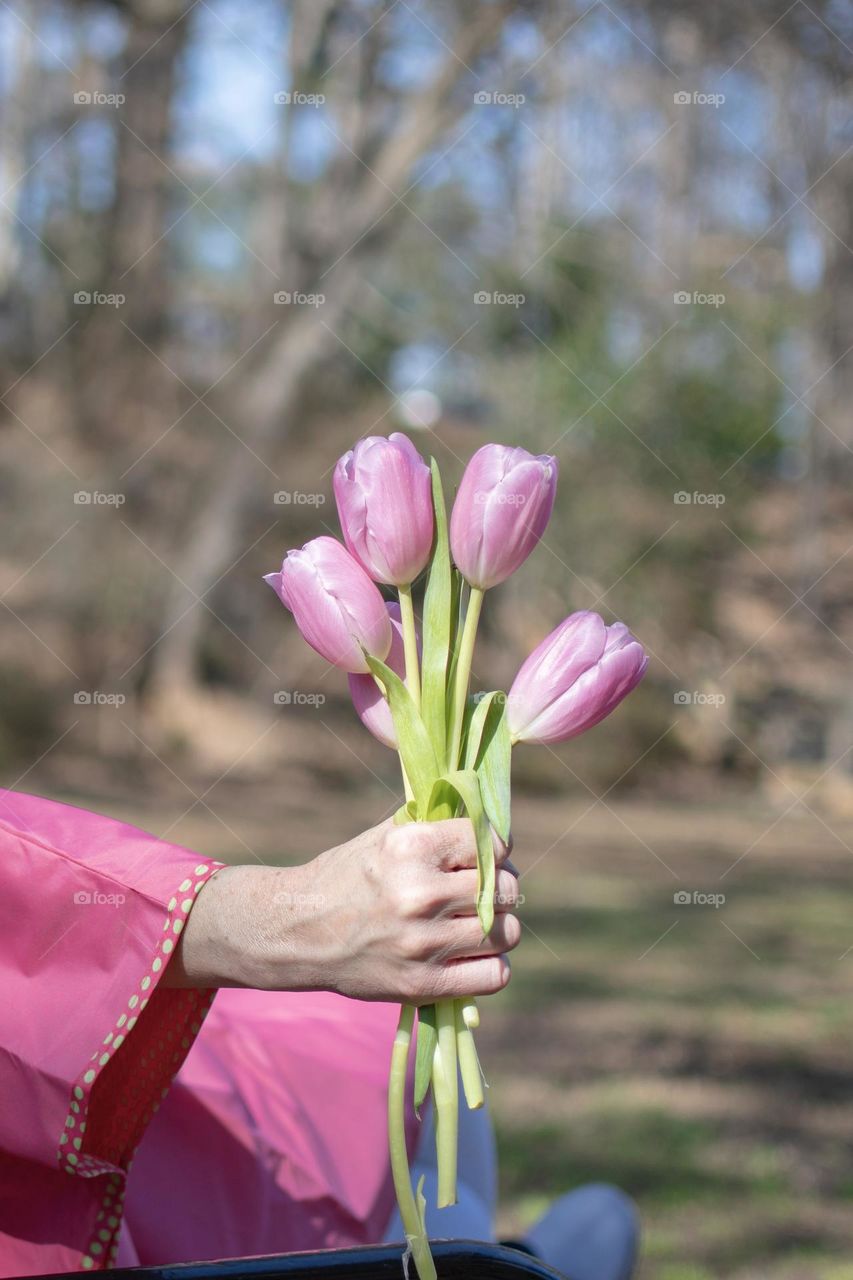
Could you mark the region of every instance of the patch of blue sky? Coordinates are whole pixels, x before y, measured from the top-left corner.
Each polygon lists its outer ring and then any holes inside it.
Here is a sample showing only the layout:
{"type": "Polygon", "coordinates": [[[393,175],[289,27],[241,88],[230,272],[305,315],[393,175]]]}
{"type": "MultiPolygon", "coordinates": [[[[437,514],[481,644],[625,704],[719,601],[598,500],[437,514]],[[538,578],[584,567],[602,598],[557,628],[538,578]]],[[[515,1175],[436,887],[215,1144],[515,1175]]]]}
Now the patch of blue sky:
{"type": "Polygon", "coordinates": [[[213,175],[244,156],[266,162],[276,152],[282,107],[275,103],[275,93],[288,89],[285,65],[286,32],[280,5],[264,0],[252,6],[225,0],[197,5],[188,19],[194,26],[175,107],[175,141],[180,154],[190,157],[192,167],[213,170],[213,175]]]}

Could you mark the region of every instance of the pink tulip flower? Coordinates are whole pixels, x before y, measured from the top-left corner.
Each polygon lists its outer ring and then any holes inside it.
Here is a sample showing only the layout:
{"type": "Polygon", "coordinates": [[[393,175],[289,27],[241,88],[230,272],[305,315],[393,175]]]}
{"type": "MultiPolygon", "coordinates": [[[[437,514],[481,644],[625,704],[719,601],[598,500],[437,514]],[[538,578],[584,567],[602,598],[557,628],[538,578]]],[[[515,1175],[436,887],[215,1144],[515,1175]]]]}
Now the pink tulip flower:
{"type": "Polygon", "coordinates": [[[638,683],[646,670],[648,659],[643,647],[621,621],[607,627],[599,614],[584,611],[571,614],[529,655],[517,674],[508,696],[507,714],[512,741],[553,743],[570,739],[603,720],[638,683]]]}
{"type": "Polygon", "coordinates": [[[557,459],[549,455],[535,456],[523,449],[488,443],[475,453],[465,470],[453,508],[450,524],[450,543],[454,561],[462,574],[472,587],[487,589],[504,581],[525,561],[540,540],[550,517],[554,502],[558,469],[557,459]]]}
{"type": "MultiPolygon", "coordinates": [[[[394,750],[398,747],[396,731],[389,706],[372,675],[350,674],[348,678],[350,691],[355,710],[366,727],[378,740],[394,750]]],[[[400,607],[397,602],[386,602],[386,607],[391,623],[392,634],[391,647],[385,660],[387,664],[401,679],[405,679],[405,660],[400,607]]]]}
{"type": "Polygon", "coordinates": [[[360,441],[338,461],[334,471],[333,484],[344,540],[349,551],[375,581],[400,586],[410,585],[426,566],[431,553],[434,525],[430,470],[410,440],[400,433],[392,433],[389,438],[371,436],[360,441]]]}
{"type": "Polygon", "coordinates": [[[382,595],[360,565],[336,539],[326,536],[321,536],[286,554],[280,572],[263,576],[291,612],[304,639],[330,663],[348,672],[366,673],[369,669],[361,649],[384,661],[391,644],[391,626],[382,595]]]}

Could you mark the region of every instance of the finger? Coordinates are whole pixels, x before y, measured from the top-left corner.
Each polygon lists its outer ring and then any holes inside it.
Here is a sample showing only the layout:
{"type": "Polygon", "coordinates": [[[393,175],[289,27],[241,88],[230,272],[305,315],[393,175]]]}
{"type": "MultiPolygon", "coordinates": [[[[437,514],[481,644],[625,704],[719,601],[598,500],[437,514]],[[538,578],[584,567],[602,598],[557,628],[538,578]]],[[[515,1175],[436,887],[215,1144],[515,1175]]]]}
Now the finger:
{"type": "Polygon", "coordinates": [[[477,848],[473,825],[469,818],[453,818],[430,823],[414,824],[419,836],[428,849],[435,865],[442,871],[453,871],[477,866],[477,848]]]}
{"type": "Polygon", "coordinates": [[[499,956],[460,960],[446,966],[436,976],[435,983],[436,989],[432,994],[432,999],[443,998],[455,998],[467,996],[483,996],[496,993],[506,987],[511,977],[509,959],[504,955],[499,956]]]}
{"type": "Polygon", "coordinates": [[[505,864],[509,858],[513,848],[513,838],[511,832],[508,841],[504,841],[493,827],[490,827],[496,863],[499,866],[505,864]]]}
{"type": "Polygon", "coordinates": [[[493,926],[488,935],[484,936],[478,918],[457,917],[435,936],[437,945],[432,957],[435,963],[446,963],[461,959],[471,959],[483,956],[503,954],[516,948],[521,940],[521,925],[517,917],[510,914],[496,915],[493,926]]]}
{"type": "Polygon", "coordinates": [[[507,860],[504,865],[504,869],[517,878],[520,878],[520,871],[511,860],[507,860]]]}
{"type": "MultiPolygon", "coordinates": [[[[477,847],[473,824],[469,818],[463,817],[422,824],[413,824],[406,829],[416,832],[415,838],[425,843],[430,850],[434,861],[440,870],[447,871],[475,867],[477,863],[477,847]]],[[[505,864],[512,848],[512,839],[505,843],[494,829],[490,828],[496,867],[505,864]]]]}
{"type": "MultiPolygon", "coordinates": [[[[447,894],[437,906],[435,915],[467,917],[477,915],[478,876],[475,870],[463,870],[453,874],[449,886],[444,879],[441,888],[447,888],[447,894]]],[[[495,911],[502,913],[517,910],[519,895],[519,881],[515,875],[503,868],[496,873],[495,884],[495,911]]]]}

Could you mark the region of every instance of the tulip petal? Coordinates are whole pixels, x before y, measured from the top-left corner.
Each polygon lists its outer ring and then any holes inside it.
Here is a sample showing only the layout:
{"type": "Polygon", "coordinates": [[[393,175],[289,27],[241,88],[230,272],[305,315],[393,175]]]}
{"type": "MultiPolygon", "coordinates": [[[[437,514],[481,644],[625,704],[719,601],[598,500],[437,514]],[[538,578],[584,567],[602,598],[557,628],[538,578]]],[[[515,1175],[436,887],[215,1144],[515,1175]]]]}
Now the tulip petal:
{"type": "Polygon", "coordinates": [[[266,579],[289,609],[306,641],[329,662],[349,672],[364,672],[368,669],[363,651],[384,659],[391,645],[391,626],[380,592],[355,559],[335,539],[324,536],[313,540],[300,549],[287,552],[279,575],[267,575],[266,579]]]}
{"type": "Polygon", "coordinates": [[[567,740],[592,727],[607,716],[641,679],[649,662],[643,648],[624,625],[618,622],[607,628],[597,614],[582,612],[570,616],[553,631],[526,660],[516,677],[508,697],[509,724],[514,741],[553,743],[567,740]]]}
{"type": "Polygon", "coordinates": [[[528,725],[525,731],[525,741],[551,744],[568,740],[595,726],[612,711],[640,679],[645,669],[645,661],[641,664],[631,648],[618,650],[608,668],[594,667],[583,674],[554,704],[528,725]]]}
{"type": "Polygon", "coordinates": [[[602,618],[593,612],[579,611],[569,616],[529,655],[519,670],[508,695],[508,721],[512,737],[527,737],[533,720],[539,716],[543,707],[551,708],[557,699],[603,656],[607,639],[607,630],[602,618]]]}
{"type": "Polygon", "coordinates": [[[553,510],[558,466],[556,459],[549,455],[533,456],[523,449],[490,444],[478,450],[468,464],[461,481],[451,517],[450,538],[454,561],[467,581],[480,590],[502,582],[524,562],[541,538],[553,510]]]}
{"type": "MultiPolygon", "coordinates": [[[[397,749],[397,738],[390,707],[372,674],[349,674],[348,679],[350,692],[355,710],[365,726],[383,744],[393,749],[397,749]]],[[[391,620],[392,636],[391,648],[385,660],[387,665],[402,679],[405,675],[405,660],[400,608],[398,602],[386,602],[386,609],[391,620]]]]}
{"type": "Polygon", "coordinates": [[[430,471],[412,443],[400,433],[392,433],[389,439],[376,436],[365,438],[339,460],[334,472],[333,485],[345,543],[349,551],[375,581],[407,586],[419,575],[429,559],[433,536],[433,514],[430,471]]]}

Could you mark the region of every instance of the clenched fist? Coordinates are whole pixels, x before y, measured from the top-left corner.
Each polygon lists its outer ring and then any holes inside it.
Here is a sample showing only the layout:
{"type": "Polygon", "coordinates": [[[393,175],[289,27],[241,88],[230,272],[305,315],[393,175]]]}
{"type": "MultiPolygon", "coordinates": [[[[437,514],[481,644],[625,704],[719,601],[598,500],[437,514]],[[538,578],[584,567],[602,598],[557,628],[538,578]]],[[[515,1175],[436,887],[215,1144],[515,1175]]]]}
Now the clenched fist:
{"type": "Polygon", "coordinates": [[[521,927],[515,913],[518,902],[518,879],[506,865],[509,850],[496,839],[496,912],[493,930],[484,938],[476,910],[476,845],[469,819],[395,826],[390,820],[296,868],[238,866],[221,869],[200,892],[164,981],[177,986],[236,986],[284,990],[330,990],[361,999],[427,1004],[443,998],[484,995],[500,990],[510,979],[506,953],[519,944],[521,927]]]}

